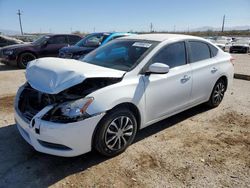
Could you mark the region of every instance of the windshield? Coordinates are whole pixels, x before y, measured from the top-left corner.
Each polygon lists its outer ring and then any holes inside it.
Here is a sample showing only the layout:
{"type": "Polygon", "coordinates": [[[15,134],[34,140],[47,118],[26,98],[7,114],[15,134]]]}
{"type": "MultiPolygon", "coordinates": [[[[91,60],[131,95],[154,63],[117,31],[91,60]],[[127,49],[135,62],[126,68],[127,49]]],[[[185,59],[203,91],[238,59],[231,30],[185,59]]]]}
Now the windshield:
{"type": "Polygon", "coordinates": [[[82,59],[81,60],[88,63],[96,65],[105,67],[124,71],[128,71],[135,67],[139,61],[140,58],[145,54],[153,49],[157,43],[157,42],[150,41],[136,40],[118,40],[120,39],[113,41],[95,50],[87,55],[82,59]]]}
{"type": "Polygon", "coordinates": [[[43,43],[48,40],[50,37],[48,36],[42,36],[40,37],[36,40],[33,42],[32,43],[32,44],[37,45],[45,44],[43,43]]]}
{"type": "Polygon", "coordinates": [[[75,44],[75,46],[82,47],[88,47],[88,44],[92,42],[96,42],[101,44],[107,37],[108,35],[109,37],[109,34],[99,33],[97,34],[92,34],[88,35],[81,40],[75,44]]]}

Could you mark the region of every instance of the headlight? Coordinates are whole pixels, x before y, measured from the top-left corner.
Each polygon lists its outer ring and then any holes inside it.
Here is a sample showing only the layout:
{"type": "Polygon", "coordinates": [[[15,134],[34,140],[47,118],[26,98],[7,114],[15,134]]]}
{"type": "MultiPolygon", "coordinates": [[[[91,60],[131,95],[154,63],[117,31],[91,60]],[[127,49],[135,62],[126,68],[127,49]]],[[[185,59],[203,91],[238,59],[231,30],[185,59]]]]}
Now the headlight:
{"type": "Polygon", "coordinates": [[[14,50],[6,50],[2,52],[4,53],[2,54],[7,55],[12,55],[14,52],[14,50]]]}
{"type": "Polygon", "coordinates": [[[90,97],[91,98],[85,98],[74,101],[66,102],[59,105],[55,107],[46,114],[44,115],[42,119],[54,122],[66,123],[79,121],[87,118],[91,116],[86,112],[86,111],[89,105],[93,102],[94,98],[90,97]]]}

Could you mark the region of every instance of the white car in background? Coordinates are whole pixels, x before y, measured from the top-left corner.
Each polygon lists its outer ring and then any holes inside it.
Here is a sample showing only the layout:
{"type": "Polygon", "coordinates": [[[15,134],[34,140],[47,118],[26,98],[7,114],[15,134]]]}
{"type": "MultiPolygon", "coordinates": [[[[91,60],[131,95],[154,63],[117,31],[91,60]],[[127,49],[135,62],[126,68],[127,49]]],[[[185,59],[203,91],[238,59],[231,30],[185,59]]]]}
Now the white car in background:
{"type": "Polygon", "coordinates": [[[230,46],[229,52],[232,53],[238,52],[241,53],[249,53],[250,51],[250,39],[248,38],[239,38],[231,45],[233,46],[230,46]]]}
{"type": "Polygon", "coordinates": [[[213,107],[218,106],[221,102],[225,92],[231,83],[233,76],[233,66],[231,62],[231,56],[203,38],[183,35],[163,34],[143,34],[117,39],[95,50],[86,56],[81,61],[55,58],[45,58],[37,59],[29,63],[26,72],[27,83],[20,87],[16,96],[15,105],[15,117],[16,123],[22,137],[38,151],[59,156],[76,156],[90,151],[94,149],[106,156],[114,156],[124,151],[133,141],[139,130],[168,117],[202,103],[206,103],[213,107]]]}

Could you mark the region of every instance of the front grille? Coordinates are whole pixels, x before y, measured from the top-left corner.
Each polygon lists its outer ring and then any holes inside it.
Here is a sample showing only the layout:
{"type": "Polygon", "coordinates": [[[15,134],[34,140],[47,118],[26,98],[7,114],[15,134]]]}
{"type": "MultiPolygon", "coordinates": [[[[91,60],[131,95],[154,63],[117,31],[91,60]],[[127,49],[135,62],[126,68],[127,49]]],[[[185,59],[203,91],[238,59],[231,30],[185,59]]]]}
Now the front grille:
{"type": "Polygon", "coordinates": [[[31,112],[25,111],[23,114],[23,115],[30,123],[31,119],[39,112],[35,111],[31,112]]]}
{"type": "Polygon", "coordinates": [[[30,122],[33,117],[46,106],[52,103],[52,98],[49,97],[48,94],[45,94],[38,91],[34,89],[29,86],[27,86],[22,92],[19,98],[18,108],[21,113],[22,113],[23,117],[27,119],[30,122]]]}

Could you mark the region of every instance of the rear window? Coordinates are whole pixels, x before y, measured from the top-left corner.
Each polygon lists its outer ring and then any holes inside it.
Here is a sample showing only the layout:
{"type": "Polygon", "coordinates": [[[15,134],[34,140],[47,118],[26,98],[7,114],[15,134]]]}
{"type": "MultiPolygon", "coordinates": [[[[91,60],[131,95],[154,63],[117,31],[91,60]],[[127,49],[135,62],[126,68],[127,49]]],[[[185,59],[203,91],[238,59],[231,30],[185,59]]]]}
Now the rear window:
{"type": "Polygon", "coordinates": [[[190,49],[190,59],[191,63],[204,60],[209,59],[211,57],[210,54],[210,50],[207,44],[203,42],[195,41],[189,41],[190,49]]]}
{"type": "Polygon", "coordinates": [[[212,45],[210,43],[209,45],[211,52],[211,56],[213,57],[217,55],[218,51],[218,49],[212,45]]]}

